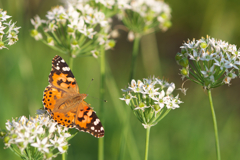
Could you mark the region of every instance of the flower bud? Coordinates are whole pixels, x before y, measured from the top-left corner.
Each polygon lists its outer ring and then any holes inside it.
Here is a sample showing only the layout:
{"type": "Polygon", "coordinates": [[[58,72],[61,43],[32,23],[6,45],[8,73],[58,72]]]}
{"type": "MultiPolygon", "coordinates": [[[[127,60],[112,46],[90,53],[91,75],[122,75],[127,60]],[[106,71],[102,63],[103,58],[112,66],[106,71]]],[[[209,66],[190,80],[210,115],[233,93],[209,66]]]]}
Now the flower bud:
{"type": "Polygon", "coordinates": [[[115,42],[114,40],[110,40],[108,43],[108,44],[112,49],[114,47],[116,43],[115,42]]]}
{"type": "Polygon", "coordinates": [[[178,61],[181,59],[182,59],[182,54],[178,52],[175,57],[175,60],[178,61]]]}
{"type": "Polygon", "coordinates": [[[184,67],[187,67],[189,63],[188,59],[184,57],[184,59],[183,57],[180,61],[179,59],[179,64],[184,67]]]}
{"type": "Polygon", "coordinates": [[[165,21],[163,24],[164,27],[169,28],[173,25],[172,24],[171,21],[165,21]]]}
{"type": "Polygon", "coordinates": [[[31,36],[34,37],[38,35],[38,31],[36,29],[32,29],[30,33],[31,36]]]}
{"type": "Polygon", "coordinates": [[[186,68],[182,68],[181,70],[181,74],[185,76],[189,75],[188,74],[188,70],[186,68]]]}
{"type": "Polygon", "coordinates": [[[206,42],[202,42],[200,45],[201,48],[206,48],[207,47],[207,43],[206,42]]]}
{"type": "Polygon", "coordinates": [[[154,107],[155,111],[159,111],[161,109],[159,105],[156,104],[152,107],[154,107]]]}
{"type": "Polygon", "coordinates": [[[8,137],[7,135],[6,137],[4,137],[3,141],[5,142],[3,143],[8,143],[10,139],[9,135],[8,137]]]}

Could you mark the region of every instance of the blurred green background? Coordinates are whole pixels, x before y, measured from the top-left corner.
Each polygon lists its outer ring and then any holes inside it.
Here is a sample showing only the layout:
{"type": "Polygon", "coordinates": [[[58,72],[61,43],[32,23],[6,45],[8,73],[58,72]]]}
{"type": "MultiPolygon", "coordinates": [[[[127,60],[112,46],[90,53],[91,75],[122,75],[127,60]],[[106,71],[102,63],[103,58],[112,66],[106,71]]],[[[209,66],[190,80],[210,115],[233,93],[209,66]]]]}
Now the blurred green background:
{"type": "MultiPolygon", "coordinates": [[[[0,128],[4,129],[6,120],[21,116],[35,115],[36,110],[42,107],[41,101],[44,89],[48,84],[48,78],[51,68],[51,60],[57,53],[68,62],[68,57],[57,52],[40,42],[34,40],[29,33],[33,27],[30,23],[30,18],[37,14],[44,19],[46,13],[53,6],[60,4],[57,0],[0,0],[0,7],[12,16],[13,22],[17,20],[17,26],[21,26],[18,43],[6,49],[0,50],[0,128]]],[[[179,73],[179,67],[176,63],[174,57],[182,43],[188,39],[199,38],[207,35],[240,46],[240,0],[203,0],[199,1],[187,0],[166,0],[172,9],[172,27],[164,33],[160,32],[143,37],[141,44],[141,52],[138,56],[136,79],[141,79],[153,75],[163,77],[176,84],[177,89],[181,87],[182,82],[179,73]]],[[[170,112],[166,117],[155,126],[151,128],[149,152],[149,160],[211,160],[216,159],[215,148],[215,140],[210,107],[207,94],[199,85],[188,82],[184,86],[189,88],[186,96],[180,95],[182,101],[184,101],[180,108],[170,112]]],[[[130,69],[131,53],[133,44],[127,40],[127,33],[122,31],[115,48],[107,53],[108,70],[113,74],[106,78],[106,97],[108,101],[105,105],[105,112],[98,117],[104,119],[105,135],[105,160],[114,160],[121,156],[128,160],[132,159],[131,154],[135,149],[143,160],[145,147],[145,129],[130,111],[130,118],[126,124],[123,119],[126,110],[131,111],[119,99],[122,94],[119,89],[127,87],[130,69]],[[124,125],[130,125],[136,144],[132,149],[126,148],[124,156],[119,152],[121,141],[121,135],[124,125]],[[116,91],[114,90],[113,81],[109,81],[110,76],[115,80],[116,91]]],[[[222,159],[235,160],[240,159],[240,103],[239,99],[240,79],[234,79],[230,87],[226,85],[213,90],[213,101],[218,122],[219,134],[222,159]]],[[[87,92],[91,97],[99,97],[99,64],[97,59],[90,58],[78,58],[74,59],[73,71],[79,86],[81,94],[85,92],[92,78],[95,79],[87,92]]],[[[69,142],[71,144],[67,156],[69,160],[79,159],[84,160],[97,160],[98,140],[89,134],[81,132],[69,142]]],[[[13,160],[20,159],[8,149],[4,149],[4,144],[0,140],[0,159],[13,160]]],[[[89,97],[85,100],[91,104],[95,111],[99,112],[99,100],[89,97]]],[[[59,155],[56,159],[62,159],[59,155]]]]}

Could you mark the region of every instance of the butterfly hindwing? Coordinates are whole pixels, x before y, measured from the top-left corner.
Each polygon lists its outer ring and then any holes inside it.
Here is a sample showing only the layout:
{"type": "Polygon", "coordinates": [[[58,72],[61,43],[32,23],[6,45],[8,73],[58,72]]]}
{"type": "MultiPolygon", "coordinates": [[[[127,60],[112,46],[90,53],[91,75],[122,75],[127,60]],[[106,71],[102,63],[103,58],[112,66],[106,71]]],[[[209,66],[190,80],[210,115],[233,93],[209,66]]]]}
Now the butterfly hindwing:
{"type": "Polygon", "coordinates": [[[82,101],[79,108],[81,109],[78,112],[77,117],[75,122],[76,128],[82,131],[88,132],[94,136],[99,138],[104,136],[104,129],[101,123],[94,110],[92,110],[89,104],[88,104],[84,101],[82,101]]]}

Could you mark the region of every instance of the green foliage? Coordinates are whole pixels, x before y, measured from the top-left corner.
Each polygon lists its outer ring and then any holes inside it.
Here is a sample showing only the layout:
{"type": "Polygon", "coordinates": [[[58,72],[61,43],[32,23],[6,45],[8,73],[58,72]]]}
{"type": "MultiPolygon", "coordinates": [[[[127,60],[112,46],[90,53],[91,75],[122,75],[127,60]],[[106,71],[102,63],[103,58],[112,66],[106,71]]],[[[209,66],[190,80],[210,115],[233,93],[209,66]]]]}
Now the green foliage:
{"type": "MultiPolygon", "coordinates": [[[[38,0],[34,1],[17,0],[0,0],[0,6],[9,13],[21,28],[19,35],[19,41],[8,50],[6,49],[0,51],[0,128],[4,129],[6,120],[23,115],[29,115],[33,116],[37,109],[42,108],[42,102],[43,90],[48,84],[48,76],[51,69],[51,60],[58,53],[47,46],[34,40],[29,34],[31,30],[30,18],[37,14],[43,15],[53,6],[58,5],[57,1],[38,0]]],[[[184,40],[195,38],[200,38],[204,35],[209,35],[236,44],[240,47],[239,29],[240,23],[237,16],[240,12],[238,8],[240,1],[232,0],[231,1],[223,0],[218,1],[218,5],[212,0],[196,1],[188,0],[184,1],[168,0],[167,3],[172,7],[172,27],[165,33],[157,32],[157,42],[159,51],[159,55],[153,55],[148,52],[141,53],[137,60],[137,64],[136,79],[149,76],[153,73],[150,66],[155,66],[146,59],[142,59],[142,54],[146,54],[150,57],[155,59],[160,57],[160,67],[155,70],[154,75],[162,77],[166,77],[171,81],[175,82],[177,89],[181,84],[178,67],[174,58],[177,52],[180,52],[179,47],[184,40]]],[[[215,150],[214,133],[211,114],[207,94],[202,91],[197,84],[190,83],[186,83],[184,87],[188,87],[187,95],[180,100],[185,101],[178,110],[171,112],[156,126],[151,129],[151,133],[149,145],[149,159],[152,160],[209,160],[216,159],[215,150]]],[[[230,88],[226,85],[220,87],[213,90],[212,93],[218,124],[221,153],[222,159],[229,159],[234,160],[239,158],[240,139],[239,135],[240,131],[239,123],[240,119],[239,84],[239,79],[234,79],[230,88]]],[[[129,109],[120,104],[120,100],[116,98],[112,99],[117,93],[109,91],[114,89],[112,83],[106,83],[107,87],[106,94],[107,103],[105,105],[105,111],[104,116],[105,122],[104,126],[106,131],[105,142],[105,159],[118,159],[121,140],[121,136],[124,118],[124,112],[119,112],[118,106],[125,110],[129,109]]],[[[99,97],[99,65],[97,60],[90,57],[74,59],[74,67],[73,72],[79,85],[80,93],[86,93],[90,95],[86,100],[94,109],[98,114],[99,108],[99,100],[90,97],[99,97]],[[94,81],[87,91],[87,87],[93,77],[94,81]]],[[[117,40],[115,49],[106,54],[109,65],[112,75],[115,78],[119,93],[119,88],[124,88],[128,81],[129,71],[131,59],[130,54],[132,50],[132,44],[126,41],[126,34],[122,32],[121,38],[117,40]]],[[[89,134],[81,132],[72,139],[71,138],[67,156],[69,160],[75,159],[92,160],[97,159],[98,140],[89,134]]],[[[145,130],[131,111],[130,116],[130,120],[127,121],[132,129],[136,143],[138,152],[143,160],[145,145],[145,130]]],[[[0,140],[0,159],[18,160],[19,158],[8,149],[4,150],[4,144],[0,140]]],[[[127,159],[133,159],[128,152],[137,150],[126,147],[125,155],[120,155],[127,159]]],[[[61,55],[67,62],[69,58],[65,55],[61,55]]],[[[126,142],[132,142],[132,140],[126,140],[126,142]]],[[[107,82],[109,77],[105,76],[107,82]]],[[[100,119],[104,115],[99,115],[100,119]]]]}

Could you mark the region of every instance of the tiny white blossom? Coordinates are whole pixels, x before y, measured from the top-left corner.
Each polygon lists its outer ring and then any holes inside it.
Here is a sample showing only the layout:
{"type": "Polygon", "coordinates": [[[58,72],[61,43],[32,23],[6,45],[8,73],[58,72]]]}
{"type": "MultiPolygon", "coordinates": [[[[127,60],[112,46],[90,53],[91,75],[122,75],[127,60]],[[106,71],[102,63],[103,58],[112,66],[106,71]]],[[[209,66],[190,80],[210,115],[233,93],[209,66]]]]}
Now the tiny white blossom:
{"type": "Polygon", "coordinates": [[[38,148],[38,151],[43,151],[47,153],[49,152],[48,146],[49,147],[53,146],[51,144],[47,144],[48,138],[46,137],[42,140],[40,140],[37,136],[37,142],[36,143],[32,143],[31,146],[38,148]]]}

